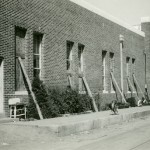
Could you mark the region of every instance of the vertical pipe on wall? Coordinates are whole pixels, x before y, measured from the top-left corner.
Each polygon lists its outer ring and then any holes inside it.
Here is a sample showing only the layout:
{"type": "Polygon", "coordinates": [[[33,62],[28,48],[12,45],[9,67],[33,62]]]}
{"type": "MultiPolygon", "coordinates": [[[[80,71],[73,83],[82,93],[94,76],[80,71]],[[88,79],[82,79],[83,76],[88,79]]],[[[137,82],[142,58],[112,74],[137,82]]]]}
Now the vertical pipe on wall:
{"type": "Polygon", "coordinates": [[[147,82],[146,77],[147,79],[146,72],[146,68],[147,70],[146,63],[146,51],[144,50],[145,62],[145,91],[147,88],[147,82]]]}
{"type": "Polygon", "coordinates": [[[144,93],[146,100],[149,100],[148,92],[147,85],[147,64],[146,66],[147,61],[146,57],[147,55],[146,54],[146,50],[144,50],[145,62],[145,89],[144,93]]]}
{"type": "MultiPolygon", "coordinates": [[[[124,89],[123,86],[124,88],[123,79],[123,43],[124,39],[123,35],[121,35],[119,36],[120,44],[120,59],[121,63],[120,61],[121,67],[121,86],[122,94],[124,89]]],[[[122,101],[123,103],[123,99],[122,97],[122,101]]]]}

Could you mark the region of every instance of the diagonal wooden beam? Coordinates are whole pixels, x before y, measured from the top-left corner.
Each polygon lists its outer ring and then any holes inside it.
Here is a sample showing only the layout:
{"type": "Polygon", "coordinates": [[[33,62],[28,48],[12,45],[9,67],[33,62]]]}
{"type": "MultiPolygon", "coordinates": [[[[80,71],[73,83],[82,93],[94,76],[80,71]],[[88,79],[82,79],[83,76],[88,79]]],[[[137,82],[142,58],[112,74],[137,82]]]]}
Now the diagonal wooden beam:
{"type": "Polygon", "coordinates": [[[29,89],[31,93],[31,95],[36,106],[37,111],[39,116],[42,121],[43,118],[42,113],[39,106],[34,93],[32,90],[32,86],[29,78],[24,67],[24,65],[20,57],[18,57],[19,62],[24,75],[28,85],[29,89]]]}
{"type": "Polygon", "coordinates": [[[96,105],[95,100],[93,97],[92,93],[87,82],[86,78],[83,76],[82,78],[85,85],[85,87],[87,91],[89,96],[91,97],[93,106],[96,113],[97,111],[98,113],[98,109],[96,105]]]}
{"type": "Polygon", "coordinates": [[[131,89],[132,94],[134,91],[135,91],[133,86],[130,80],[129,76],[128,75],[127,80],[128,85],[131,89]]]}
{"type": "Polygon", "coordinates": [[[123,93],[119,87],[119,86],[112,72],[110,72],[112,79],[118,90],[121,95],[124,102],[127,103],[126,101],[123,93]]]}
{"type": "Polygon", "coordinates": [[[138,102],[139,102],[140,99],[136,90],[135,91],[134,89],[134,88],[131,82],[129,77],[127,77],[127,81],[130,87],[131,87],[132,93],[133,95],[134,90],[136,94],[137,102],[137,106],[139,106],[138,102]]]}
{"type": "Polygon", "coordinates": [[[73,87],[71,77],[69,74],[68,77],[69,84],[72,90],[73,87]]]}
{"type": "Polygon", "coordinates": [[[144,98],[146,99],[144,94],[136,78],[134,74],[133,73],[133,78],[136,84],[140,90],[141,93],[144,98]]]}

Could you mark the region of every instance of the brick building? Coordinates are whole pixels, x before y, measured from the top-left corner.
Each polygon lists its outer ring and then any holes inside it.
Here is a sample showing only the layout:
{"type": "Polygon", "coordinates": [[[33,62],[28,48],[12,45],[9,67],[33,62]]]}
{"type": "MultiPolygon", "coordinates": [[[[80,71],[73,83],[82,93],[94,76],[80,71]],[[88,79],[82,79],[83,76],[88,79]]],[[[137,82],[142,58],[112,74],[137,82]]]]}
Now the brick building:
{"type": "MultiPolygon", "coordinates": [[[[150,81],[149,63],[150,57],[150,22],[144,20],[141,27],[144,32],[137,30],[109,15],[104,13],[85,2],[80,0],[23,0],[0,0],[0,81],[0,113],[3,114],[8,115],[8,100],[11,98],[21,98],[23,102],[28,102],[28,93],[27,86],[18,61],[18,57],[20,57],[25,67],[27,73],[31,82],[37,74],[44,82],[47,86],[54,87],[64,88],[71,84],[73,88],[79,90],[82,94],[86,91],[81,77],[85,76],[91,90],[93,94],[99,94],[103,105],[111,100],[121,97],[113,85],[110,73],[112,71],[119,86],[123,88],[124,93],[127,97],[131,97],[132,93],[127,81],[127,75],[134,86],[132,74],[134,73],[141,88],[144,93],[145,82],[149,87],[150,81]],[[121,67],[120,48],[122,48],[123,70],[121,77],[121,67]],[[145,57],[146,59],[147,68],[145,72],[145,57]],[[122,84],[121,83],[121,78],[123,79],[122,84]],[[121,36],[124,39],[120,39],[121,36]]],[[[139,90],[135,85],[135,90],[139,92],[139,97],[141,97],[139,90]]]]}

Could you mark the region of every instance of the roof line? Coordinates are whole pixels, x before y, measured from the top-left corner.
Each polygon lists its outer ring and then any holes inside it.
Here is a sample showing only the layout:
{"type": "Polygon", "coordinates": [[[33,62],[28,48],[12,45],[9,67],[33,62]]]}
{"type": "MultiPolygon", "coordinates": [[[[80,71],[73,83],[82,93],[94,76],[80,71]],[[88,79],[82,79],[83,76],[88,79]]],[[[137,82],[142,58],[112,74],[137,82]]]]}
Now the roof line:
{"type": "Polygon", "coordinates": [[[145,33],[141,31],[136,29],[130,25],[126,23],[111,15],[103,11],[87,2],[83,0],[68,0],[76,4],[80,5],[80,6],[85,8],[92,12],[93,12],[111,21],[121,26],[122,26],[131,31],[144,37],[145,37],[145,33]]]}

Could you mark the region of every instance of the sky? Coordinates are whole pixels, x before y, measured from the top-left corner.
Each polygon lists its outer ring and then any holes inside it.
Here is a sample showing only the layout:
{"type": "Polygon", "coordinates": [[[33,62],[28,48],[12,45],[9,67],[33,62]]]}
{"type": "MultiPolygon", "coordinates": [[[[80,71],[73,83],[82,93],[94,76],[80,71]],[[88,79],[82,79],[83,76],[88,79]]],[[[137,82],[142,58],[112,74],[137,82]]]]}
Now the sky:
{"type": "Polygon", "coordinates": [[[119,19],[131,25],[136,25],[140,24],[141,20],[141,17],[150,17],[150,0],[84,0],[89,3],[90,3],[95,6],[106,12],[119,19]]]}

